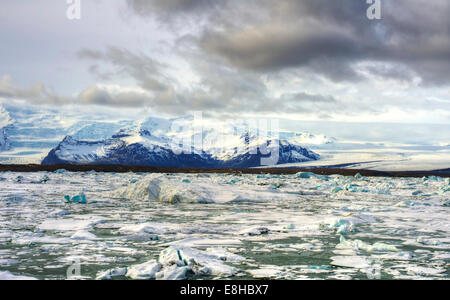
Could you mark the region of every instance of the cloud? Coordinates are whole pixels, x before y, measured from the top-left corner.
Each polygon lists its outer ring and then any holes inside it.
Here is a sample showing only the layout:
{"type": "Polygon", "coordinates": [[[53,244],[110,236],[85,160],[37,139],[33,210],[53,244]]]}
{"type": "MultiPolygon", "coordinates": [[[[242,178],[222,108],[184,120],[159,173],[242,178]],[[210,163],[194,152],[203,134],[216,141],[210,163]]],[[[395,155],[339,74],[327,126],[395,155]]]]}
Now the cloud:
{"type": "Polygon", "coordinates": [[[241,71],[225,67],[213,59],[208,59],[200,55],[197,51],[185,52],[184,55],[194,67],[199,80],[186,87],[180,84],[180,80],[172,76],[168,71],[171,67],[163,64],[157,63],[151,58],[143,54],[135,54],[123,49],[111,48],[104,51],[94,51],[85,49],[79,52],[79,57],[94,61],[95,65],[112,65],[114,70],[110,74],[128,75],[137,83],[139,91],[131,89],[125,92],[123,88],[114,90],[105,86],[94,86],[87,89],[80,94],[77,103],[87,105],[99,105],[119,107],[140,107],[144,106],[155,111],[160,111],[173,114],[181,114],[194,111],[201,111],[212,114],[231,114],[242,113],[244,108],[247,113],[276,112],[311,112],[315,109],[325,109],[331,104],[337,105],[338,101],[335,97],[302,92],[277,96],[271,95],[264,78],[253,72],[241,71]]]}
{"type": "Polygon", "coordinates": [[[143,93],[130,91],[126,92],[113,93],[104,88],[96,86],[88,88],[79,94],[78,99],[78,104],[85,105],[99,105],[119,107],[141,107],[149,104],[149,97],[143,93]]]}
{"type": "Polygon", "coordinates": [[[8,75],[4,75],[0,79],[0,97],[15,100],[24,100],[30,103],[39,105],[42,104],[61,105],[68,104],[72,101],[69,97],[65,97],[57,95],[48,90],[42,83],[38,83],[33,86],[29,88],[25,88],[19,87],[13,82],[12,78],[8,75]]]}
{"type": "Polygon", "coordinates": [[[163,14],[186,13],[197,13],[201,10],[205,10],[210,9],[216,6],[216,1],[210,0],[163,0],[165,1],[157,0],[127,0],[128,5],[132,10],[138,14],[142,15],[157,14],[163,14]]]}
{"type": "Polygon", "coordinates": [[[269,113],[314,115],[320,117],[370,115],[374,118],[383,114],[392,116],[396,108],[406,112],[411,109],[429,111],[440,106],[447,110],[446,104],[428,100],[432,98],[446,99],[445,91],[450,81],[450,42],[448,13],[449,1],[437,0],[431,4],[424,0],[383,1],[381,21],[372,21],[366,17],[367,1],[350,0],[343,4],[337,1],[321,0],[290,1],[252,0],[241,1],[233,0],[220,1],[196,0],[149,1],[127,0],[128,7],[140,17],[156,19],[163,30],[169,28],[164,50],[157,55],[119,47],[110,47],[102,51],[87,49],[80,50],[77,57],[91,62],[90,71],[101,82],[115,84],[126,81],[131,90],[114,91],[99,84],[93,85],[80,94],[77,103],[121,107],[147,106],[153,110],[175,114],[198,110],[219,114],[269,113]],[[173,32],[173,24],[189,24],[182,30],[173,32]]]}
{"type": "MultiPolygon", "coordinates": [[[[224,1],[220,9],[211,9],[210,1],[152,1],[128,1],[129,5],[138,13],[155,11],[170,15],[174,18],[181,15],[196,18],[206,13],[210,15],[207,22],[197,29],[193,37],[206,55],[219,57],[228,65],[239,69],[260,72],[276,72],[287,69],[296,68],[322,76],[337,82],[346,81],[356,81],[366,78],[356,71],[356,66],[362,62],[373,62],[400,65],[406,70],[404,80],[409,80],[409,74],[414,73],[420,76],[424,85],[448,85],[450,77],[450,3],[446,0],[436,0],[431,3],[426,0],[410,0],[382,1],[382,20],[377,21],[369,20],[366,16],[366,11],[369,6],[366,1],[356,0],[348,0],[344,4],[339,1],[319,0],[308,0],[296,1],[286,0],[272,1],[268,0],[224,1]]],[[[393,78],[398,78],[400,74],[395,74],[393,78]]],[[[165,24],[171,21],[166,19],[165,24]]]]}

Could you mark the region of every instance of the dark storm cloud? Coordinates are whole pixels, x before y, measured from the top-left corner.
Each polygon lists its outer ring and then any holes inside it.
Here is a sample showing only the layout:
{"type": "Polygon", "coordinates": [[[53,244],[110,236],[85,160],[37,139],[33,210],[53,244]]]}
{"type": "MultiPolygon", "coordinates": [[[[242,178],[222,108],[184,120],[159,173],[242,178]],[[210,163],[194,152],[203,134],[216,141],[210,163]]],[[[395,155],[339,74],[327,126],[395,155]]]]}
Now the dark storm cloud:
{"type": "MultiPolygon", "coordinates": [[[[238,69],[255,71],[260,73],[275,72],[291,68],[297,68],[323,76],[335,81],[350,81],[359,80],[363,78],[357,67],[359,62],[389,63],[399,65],[408,70],[402,80],[409,80],[412,72],[421,77],[424,84],[439,85],[450,83],[450,2],[446,0],[398,0],[394,1],[382,0],[382,20],[369,20],[366,16],[368,5],[365,0],[332,1],[328,0],[305,0],[301,1],[283,0],[272,1],[268,0],[222,1],[223,5],[212,13],[210,1],[154,1],[128,1],[132,8],[138,13],[156,11],[176,18],[180,14],[196,17],[208,11],[214,15],[195,37],[197,43],[206,55],[219,57],[227,64],[238,69]]],[[[400,76],[391,72],[385,75],[393,74],[395,80],[400,76]]]]}

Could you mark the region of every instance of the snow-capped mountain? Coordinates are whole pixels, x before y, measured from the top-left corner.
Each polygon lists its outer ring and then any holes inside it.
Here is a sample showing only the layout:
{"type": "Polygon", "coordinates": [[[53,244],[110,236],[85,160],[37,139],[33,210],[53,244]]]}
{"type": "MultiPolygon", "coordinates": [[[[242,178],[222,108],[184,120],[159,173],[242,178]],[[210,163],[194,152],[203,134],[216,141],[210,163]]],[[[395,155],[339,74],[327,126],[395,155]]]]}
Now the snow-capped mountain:
{"type": "MultiPolygon", "coordinates": [[[[273,137],[258,137],[257,131],[246,131],[244,124],[229,124],[219,127],[203,122],[197,122],[190,117],[184,117],[170,120],[155,118],[151,118],[119,130],[109,138],[94,141],[90,138],[81,140],[68,136],[55,148],[48,155],[41,164],[108,164],[177,167],[220,168],[242,168],[253,167],[269,164],[295,163],[319,159],[319,155],[295,143],[273,137]],[[278,148],[271,148],[271,146],[278,146],[278,148]]],[[[94,128],[90,127],[92,132],[99,132],[94,128]]],[[[77,132],[74,136],[81,136],[77,132]]],[[[100,128],[105,128],[103,123],[100,128]]]]}

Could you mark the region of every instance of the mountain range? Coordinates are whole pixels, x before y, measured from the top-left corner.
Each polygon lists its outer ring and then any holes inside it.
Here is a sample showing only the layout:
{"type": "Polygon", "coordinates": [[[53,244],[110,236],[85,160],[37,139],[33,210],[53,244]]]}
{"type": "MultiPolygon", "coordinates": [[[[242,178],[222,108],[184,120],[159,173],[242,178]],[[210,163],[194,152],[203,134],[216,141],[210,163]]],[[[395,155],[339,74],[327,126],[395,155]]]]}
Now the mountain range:
{"type": "Polygon", "coordinates": [[[102,118],[96,119],[89,115],[80,119],[79,115],[67,113],[63,115],[56,111],[31,107],[18,108],[6,105],[4,109],[0,104],[0,162],[10,164],[40,163],[45,164],[112,164],[181,167],[203,167],[207,168],[250,167],[259,166],[270,157],[276,159],[270,164],[297,163],[316,160],[321,157],[310,149],[334,144],[334,139],[321,135],[299,132],[274,130],[269,132],[268,137],[261,138],[261,133],[254,129],[249,130],[249,125],[244,121],[235,121],[229,122],[214,120],[204,120],[200,122],[191,115],[170,119],[151,117],[142,117],[132,120],[124,118],[117,120],[102,118]],[[280,145],[278,151],[267,154],[261,153],[260,149],[268,144],[280,145]],[[190,145],[180,154],[179,144],[190,145]]]}
{"type": "MultiPolygon", "coordinates": [[[[295,142],[298,135],[292,134],[291,140],[279,138],[280,134],[269,133],[267,137],[261,137],[257,130],[248,130],[247,123],[228,124],[221,126],[203,123],[196,123],[190,115],[182,118],[173,119],[149,118],[137,124],[120,129],[110,136],[110,133],[116,129],[103,123],[90,125],[85,127],[72,136],[68,136],[43,159],[42,164],[46,165],[57,164],[108,164],[177,167],[210,168],[245,168],[265,165],[265,159],[273,164],[296,163],[320,159],[318,154],[295,142]],[[270,147],[278,144],[278,150],[270,147]]],[[[287,139],[287,132],[283,135],[287,139]]]]}

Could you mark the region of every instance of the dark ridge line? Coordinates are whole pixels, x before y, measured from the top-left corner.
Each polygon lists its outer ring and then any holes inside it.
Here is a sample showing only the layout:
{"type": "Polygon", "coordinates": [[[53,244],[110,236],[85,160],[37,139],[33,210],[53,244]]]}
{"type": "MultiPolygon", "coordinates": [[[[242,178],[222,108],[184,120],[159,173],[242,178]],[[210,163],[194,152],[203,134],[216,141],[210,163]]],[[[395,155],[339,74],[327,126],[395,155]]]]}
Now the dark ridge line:
{"type": "Polygon", "coordinates": [[[0,172],[53,172],[60,169],[64,169],[71,172],[90,172],[88,171],[123,173],[131,172],[136,173],[212,173],[235,174],[264,174],[287,175],[294,174],[298,172],[311,172],[320,175],[333,175],[337,174],[347,176],[353,176],[359,173],[363,176],[378,177],[418,177],[431,176],[450,177],[450,169],[437,170],[431,171],[382,171],[358,169],[326,168],[328,167],[316,168],[259,168],[237,169],[218,169],[196,168],[176,168],[162,167],[140,166],[104,165],[39,165],[35,164],[21,165],[0,165],[0,172]]]}

